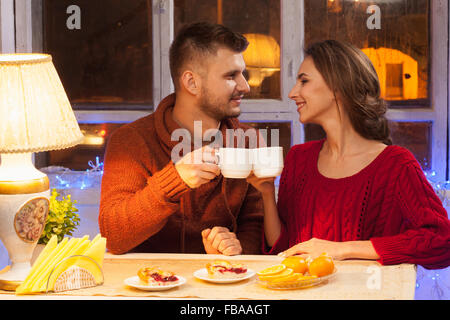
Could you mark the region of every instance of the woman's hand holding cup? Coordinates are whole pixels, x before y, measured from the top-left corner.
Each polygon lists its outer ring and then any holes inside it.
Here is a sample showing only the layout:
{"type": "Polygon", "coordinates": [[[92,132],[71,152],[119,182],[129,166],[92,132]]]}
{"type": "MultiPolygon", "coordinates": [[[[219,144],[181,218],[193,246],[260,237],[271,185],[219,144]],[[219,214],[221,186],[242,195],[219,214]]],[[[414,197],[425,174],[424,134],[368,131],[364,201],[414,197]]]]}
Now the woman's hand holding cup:
{"type": "Polygon", "coordinates": [[[247,182],[257,189],[263,196],[265,195],[274,194],[275,190],[274,182],[275,178],[276,177],[259,178],[255,176],[253,172],[246,178],[247,182]]]}

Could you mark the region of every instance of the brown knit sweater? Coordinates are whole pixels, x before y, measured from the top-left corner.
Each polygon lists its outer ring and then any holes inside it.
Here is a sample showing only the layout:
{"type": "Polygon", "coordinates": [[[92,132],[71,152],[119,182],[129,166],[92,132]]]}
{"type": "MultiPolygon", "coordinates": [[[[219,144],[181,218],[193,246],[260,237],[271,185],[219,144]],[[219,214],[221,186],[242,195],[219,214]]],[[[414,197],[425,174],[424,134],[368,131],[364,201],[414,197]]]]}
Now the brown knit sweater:
{"type": "MultiPolygon", "coordinates": [[[[121,127],[114,132],[108,142],[104,162],[104,173],[102,181],[99,220],[99,225],[102,236],[107,238],[107,247],[110,253],[118,254],[129,252],[158,252],[205,253],[200,232],[204,229],[219,226],[226,227],[236,233],[243,249],[243,254],[260,254],[261,248],[263,213],[262,200],[259,192],[243,179],[226,179],[221,175],[196,189],[190,189],[179,176],[171,159],[171,150],[179,141],[171,141],[171,132],[179,127],[171,117],[176,95],[172,94],[164,99],[153,114],[121,127]]],[[[224,138],[226,129],[246,128],[235,118],[222,121],[220,129],[224,138]]]]}

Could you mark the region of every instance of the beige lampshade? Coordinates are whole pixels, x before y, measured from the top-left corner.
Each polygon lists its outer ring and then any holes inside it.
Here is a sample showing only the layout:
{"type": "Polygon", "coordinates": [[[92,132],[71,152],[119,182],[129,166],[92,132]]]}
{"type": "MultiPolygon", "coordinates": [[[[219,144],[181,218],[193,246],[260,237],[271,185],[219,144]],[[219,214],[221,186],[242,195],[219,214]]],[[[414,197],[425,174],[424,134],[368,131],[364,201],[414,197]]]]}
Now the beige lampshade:
{"type": "Polygon", "coordinates": [[[81,132],[69,101],[53,63],[50,55],[44,54],[0,54],[0,153],[14,153],[37,152],[67,148],[82,142],[84,138],[81,132]]]}
{"type": "Polygon", "coordinates": [[[269,77],[276,71],[280,71],[280,47],[276,40],[271,36],[263,34],[247,33],[249,34],[244,34],[249,43],[247,49],[242,53],[245,61],[247,70],[250,76],[248,82],[250,86],[255,87],[260,86],[265,77],[269,77]]]}
{"type": "Polygon", "coordinates": [[[248,40],[249,44],[247,48],[243,53],[243,56],[247,67],[266,68],[280,69],[280,49],[279,45],[275,39],[271,36],[262,34],[249,33],[244,35],[247,40],[248,40]]]}

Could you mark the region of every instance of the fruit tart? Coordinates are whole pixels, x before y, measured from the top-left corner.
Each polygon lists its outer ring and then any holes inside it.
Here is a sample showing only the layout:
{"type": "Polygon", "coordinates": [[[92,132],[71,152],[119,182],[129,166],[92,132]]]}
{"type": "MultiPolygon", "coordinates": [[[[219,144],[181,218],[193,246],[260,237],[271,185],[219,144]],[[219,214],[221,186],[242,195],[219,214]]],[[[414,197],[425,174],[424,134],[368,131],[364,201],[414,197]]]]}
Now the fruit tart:
{"type": "Polygon", "coordinates": [[[220,279],[236,279],[240,278],[245,277],[247,272],[247,268],[242,264],[234,264],[224,260],[217,260],[211,263],[207,263],[206,268],[209,278],[220,279]]]}
{"type": "Polygon", "coordinates": [[[161,270],[156,267],[144,267],[138,270],[138,274],[141,284],[145,285],[156,286],[163,286],[168,285],[175,284],[179,279],[173,272],[161,270]]]}

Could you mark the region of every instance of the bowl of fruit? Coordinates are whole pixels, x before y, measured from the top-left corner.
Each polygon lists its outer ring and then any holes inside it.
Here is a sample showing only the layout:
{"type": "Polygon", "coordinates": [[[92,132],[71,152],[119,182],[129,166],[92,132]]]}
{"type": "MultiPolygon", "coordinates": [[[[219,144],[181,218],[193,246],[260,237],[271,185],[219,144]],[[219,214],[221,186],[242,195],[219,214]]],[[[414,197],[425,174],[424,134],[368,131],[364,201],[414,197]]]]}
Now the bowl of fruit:
{"type": "Polygon", "coordinates": [[[258,272],[257,273],[259,283],[265,287],[271,289],[286,290],[312,287],[326,282],[333,278],[336,275],[337,271],[332,258],[326,254],[323,254],[314,259],[299,257],[301,256],[291,256],[286,258],[279,264],[270,266],[258,272]]]}

